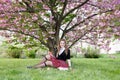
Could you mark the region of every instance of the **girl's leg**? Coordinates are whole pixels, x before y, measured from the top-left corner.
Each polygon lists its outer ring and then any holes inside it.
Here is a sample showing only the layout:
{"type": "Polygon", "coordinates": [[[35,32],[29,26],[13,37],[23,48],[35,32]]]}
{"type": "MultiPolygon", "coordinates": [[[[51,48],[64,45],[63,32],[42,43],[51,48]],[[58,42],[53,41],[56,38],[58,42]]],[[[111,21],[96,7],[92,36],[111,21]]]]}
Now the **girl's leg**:
{"type": "Polygon", "coordinates": [[[51,66],[52,68],[53,65],[51,61],[47,61],[43,63],[35,66],[32,68],[42,68],[47,66],[51,66]]]}
{"type": "Polygon", "coordinates": [[[47,61],[48,60],[50,60],[50,55],[47,55],[45,56],[44,57],[38,64],[35,65],[39,65],[47,61]]]}
{"type": "Polygon", "coordinates": [[[45,62],[48,60],[50,60],[50,55],[46,55],[39,63],[33,66],[29,66],[26,68],[33,68],[37,66],[44,65],[44,61],[45,62]]]}

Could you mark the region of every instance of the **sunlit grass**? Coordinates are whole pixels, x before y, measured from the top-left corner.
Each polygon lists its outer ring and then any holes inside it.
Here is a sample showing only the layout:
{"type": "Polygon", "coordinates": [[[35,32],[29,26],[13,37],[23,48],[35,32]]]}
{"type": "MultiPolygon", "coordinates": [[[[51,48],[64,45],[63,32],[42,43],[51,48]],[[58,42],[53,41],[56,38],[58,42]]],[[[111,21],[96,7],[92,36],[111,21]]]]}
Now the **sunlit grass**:
{"type": "Polygon", "coordinates": [[[60,71],[56,69],[52,68],[51,67],[48,71],[48,68],[38,69],[27,69],[26,66],[35,64],[39,62],[39,59],[0,59],[0,80],[119,80],[120,78],[120,59],[118,58],[114,59],[110,58],[105,58],[93,59],[77,58],[72,58],[72,60],[73,70],[64,71],[60,71]]]}

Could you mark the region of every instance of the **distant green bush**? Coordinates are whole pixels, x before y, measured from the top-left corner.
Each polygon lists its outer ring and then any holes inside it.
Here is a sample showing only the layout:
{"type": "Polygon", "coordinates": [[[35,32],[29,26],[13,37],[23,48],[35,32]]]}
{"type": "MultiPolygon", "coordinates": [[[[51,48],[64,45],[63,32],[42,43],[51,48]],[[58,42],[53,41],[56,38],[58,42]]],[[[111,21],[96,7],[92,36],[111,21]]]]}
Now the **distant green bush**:
{"type": "Polygon", "coordinates": [[[22,48],[18,48],[13,46],[9,46],[7,50],[7,55],[12,58],[20,58],[22,53],[22,48]]]}
{"type": "Polygon", "coordinates": [[[116,51],[116,54],[120,54],[120,51],[116,51]]]}
{"type": "Polygon", "coordinates": [[[91,47],[87,47],[89,48],[85,48],[84,51],[85,52],[84,55],[85,58],[99,58],[100,56],[99,52],[100,53],[99,49],[94,49],[91,47]]]}
{"type": "Polygon", "coordinates": [[[26,56],[29,58],[35,58],[36,56],[36,50],[35,49],[31,49],[26,51],[26,56]]]}

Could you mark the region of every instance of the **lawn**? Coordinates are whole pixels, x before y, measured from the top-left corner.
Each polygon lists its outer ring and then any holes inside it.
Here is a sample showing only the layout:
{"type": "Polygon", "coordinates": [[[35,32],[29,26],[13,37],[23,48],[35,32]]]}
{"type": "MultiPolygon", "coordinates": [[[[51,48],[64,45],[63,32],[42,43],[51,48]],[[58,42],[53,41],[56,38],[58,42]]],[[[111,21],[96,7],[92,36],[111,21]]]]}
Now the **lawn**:
{"type": "Polygon", "coordinates": [[[0,59],[0,80],[120,80],[120,58],[113,59],[111,58],[105,58],[93,59],[77,58],[72,58],[71,61],[72,59],[73,70],[64,71],[60,71],[56,69],[52,68],[51,67],[48,71],[48,68],[38,69],[27,69],[26,66],[35,64],[35,63],[39,62],[39,59],[0,59]]]}

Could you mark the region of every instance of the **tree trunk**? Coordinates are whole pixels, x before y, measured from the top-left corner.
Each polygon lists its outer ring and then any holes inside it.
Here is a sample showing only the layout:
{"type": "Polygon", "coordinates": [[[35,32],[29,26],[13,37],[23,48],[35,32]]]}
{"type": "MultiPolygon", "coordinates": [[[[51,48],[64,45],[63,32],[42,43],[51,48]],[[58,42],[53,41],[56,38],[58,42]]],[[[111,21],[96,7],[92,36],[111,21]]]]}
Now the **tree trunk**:
{"type": "Polygon", "coordinates": [[[55,51],[56,46],[57,48],[57,43],[54,39],[48,38],[47,44],[49,45],[47,46],[50,52],[52,52],[54,55],[55,51]]]}

